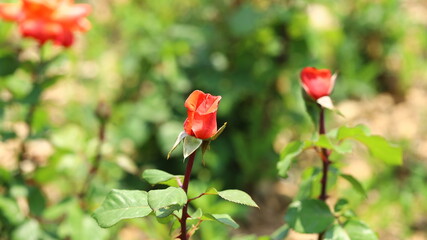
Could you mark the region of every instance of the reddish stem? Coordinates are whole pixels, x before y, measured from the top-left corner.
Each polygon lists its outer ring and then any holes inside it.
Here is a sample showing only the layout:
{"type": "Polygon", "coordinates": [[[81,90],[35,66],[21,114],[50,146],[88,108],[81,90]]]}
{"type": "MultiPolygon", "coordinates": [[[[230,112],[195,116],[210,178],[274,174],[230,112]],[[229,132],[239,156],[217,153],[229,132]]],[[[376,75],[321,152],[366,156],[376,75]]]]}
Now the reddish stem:
{"type": "MultiPolygon", "coordinates": [[[[322,161],[322,166],[323,166],[322,170],[321,189],[321,193],[319,197],[319,199],[325,202],[328,197],[327,192],[328,171],[331,163],[329,159],[329,154],[326,148],[321,148],[321,150],[319,153],[321,157],[322,161]]],[[[326,133],[325,126],[324,108],[320,106],[319,127],[319,133],[320,135],[324,135],[326,133]]],[[[323,232],[319,234],[318,239],[318,240],[322,240],[324,235],[324,232],[323,232]]]]}
{"type": "MultiPolygon", "coordinates": [[[[182,188],[186,194],[187,193],[190,180],[191,173],[196,154],[197,150],[191,154],[187,163],[186,170],[182,187],[182,188]]],[[[181,226],[181,233],[179,237],[182,240],[187,240],[188,238],[186,222],[188,215],[188,208],[189,200],[184,206],[182,212],[182,216],[180,220],[181,226]]]]}

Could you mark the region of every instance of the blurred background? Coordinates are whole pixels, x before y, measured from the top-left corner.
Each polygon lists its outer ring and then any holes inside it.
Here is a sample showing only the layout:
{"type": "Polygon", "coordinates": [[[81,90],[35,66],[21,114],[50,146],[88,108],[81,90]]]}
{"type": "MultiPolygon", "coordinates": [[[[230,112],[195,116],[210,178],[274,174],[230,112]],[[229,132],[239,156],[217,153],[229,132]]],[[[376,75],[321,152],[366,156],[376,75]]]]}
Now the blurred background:
{"type": "MultiPolygon", "coordinates": [[[[328,112],[327,130],[343,125],[353,126],[360,123],[368,125],[374,134],[381,135],[404,148],[404,165],[393,168],[371,158],[362,146],[338,161],[345,171],[360,179],[368,190],[368,199],[363,199],[342,182],[331,194],[331,200],[347,195],[359,216],[378,233],[380,239],[394,240],[403,239],[418,240],[427,239],[427,89],[427,2],[423,0],[340,0],[335,1],[271,0],[97,0],[79,1],[92,4],[91,31],[78,35],[75,44],[50,66],[47,74],[60,74],[61,78],[43,93],[40,106],[35,113],[34,128],[37,136],[29,142],[30,161],[27,170],[41,190],[34,195],[32,202],[37,204],[38,214],[48,219],[55,219],[65,212],[65,220],[46,224],[45,230],[60,239],[87,239],[71,230],[84,223],[92,232],[91,239],[168,239],[169,227],[156,222],[154,218],[123,221],[108,230],[100,229],[91,218],[72,213],[77,208],[72,198],[83,183],[96,149],[99,124],[94,113],[98,102],[103,101],[111,107],[111,117],[108,121],[101,168],[90,189],[89,209],[95,210],[112,188],[148,190],[152,188],[140,178],[143,169],[156,168],[175,174],[183,174],[185,169],[179,149],[168,161],[166,156],[182,127],[187,114],[183,105],[187,96],[196,88],[222,97],[218,113],[218,125],[229,122],[225,132],[211,144],[203,165],[200,158],[196,162],[189,193],[194,195],[211,186],[221,189],[237,188],[247,191],[260,206],[260,210],[235,205],[210,196],[194,201],[195,205],[214,213],[230,213],[242,226],[236,231],[216,223],[203,223],[195,239],[254,239],[258,236],[269,235],[283,224],[286,208],[297,192],[301,174],[305,167],[321,163],[308,151],[292,169],[288,179],[279,179],[276,166],[281,151],[290,140],[310,138],[315,127],[305,111],[304,98],[299,81],[299,73],[304,66],[330,69],[339,74],[332,97],[344,117],[328,112]]],[[[1,121],[0,165],[2,181],[7,181],[7,172],[15,169],[20,139],[25,133],[24,118],[27,107],[16,101],[31,92],[31,74],[18,67],[20,62],[37,59],[36,44],[32,39],[21,40],[15,25],[0,20],[0,79],[1,121]]],[[[63,50],[50,44],[46,48],[46,56],[54,56],[63,50]]],[[[287,239],[304,239],[292,236],[287,239]]]]}

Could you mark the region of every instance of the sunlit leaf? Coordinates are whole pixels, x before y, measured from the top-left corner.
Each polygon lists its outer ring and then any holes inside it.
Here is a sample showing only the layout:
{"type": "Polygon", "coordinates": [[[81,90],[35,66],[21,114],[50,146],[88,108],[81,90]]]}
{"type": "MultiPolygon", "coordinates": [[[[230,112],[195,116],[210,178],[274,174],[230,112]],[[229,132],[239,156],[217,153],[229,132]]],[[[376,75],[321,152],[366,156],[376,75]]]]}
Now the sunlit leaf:
{"type": "Polygon", "coordinates": [[[100,207],[94,212],[93,216],[97,221],[100,226],[105,228],[112,226],[122,219],[127,219],[140,217],[144,217],[150,214],[152,211],[148,204],[147,199],[147,192],[143,191],[135,190],[119,190],[113,189],[107,196],[100,207]]]}
{"type": "Polygon", "coordinates": [[[14,230],[12,234],[12,240],[36,240],[40,239],[41,231],[39,223],[35,220],[34,219],[30,219],[25,222],[14,230]]]}
{"type": "Polygon", "coordinates": [[[287,212],[285,216],[285,219],[291,228],[297,232],[304,233],[320,233],[326,230],[333,222],[335,218],[329,209],[329,208],[323,201],[316,199],[305,199],[305,200],[293,202],[289,207],[287,212]]]}
{"type": "Polygon", "coordinates": [[[350,175],[344,174],[341,173],[340,176],[349,182],[355,190],[359,193],[364,197],[367,198],[367,194],[363,186],[357,179],[350,175]]]}
{"type": "Polygon", "coordinates": [[[256,204],[248,194],[240,190],[237,190],[234,189],[230,190],[226,190],[218,192],[218,195],[222,198],[228,201],[253,207],[257,207],[259,208],[257,204],[256,204]]]}
{"type": "Polygon", "coordinates": [[[369,129],[362,125],[357,126],[352,128],[346,127],[341,127],[338,131],[337,136],[338,140],[343,140],[348,138],[356,140],[360,142],[366,146],[374,157],[383,161],[389,164],[396,165],[402,165],[402,148],[398,147],[391,144],[385,139],[383,137],[370,135],[369,129]]]}
{"type": "Polygon", "coordinates": [[[339,225],[333,225],[332,227],[327,230],[324,236],[324,240],[352,240],[348,235],[344,229],[339,225]]]}
{"type": "Polygon", "coordinates": [[[336,212],[340,212],[341,211],[347,207],[349,203],[348,200],[344,199],[340,198],[342,199],[339,199],[336,203],[334,207],[334,211],[336,212]]]}
{"type": "Polygon", "coordinates": [[[24,220],[24,216],[23,215],[19,209],[17,204],[15,200],[7,197],[0,196],[0,216],[4,219],[5,219],[13,225],[18,224],[24,220]]]}
{"type": "Polygon", "coordinates": [[[378,238],[374,231],[369,228],[364,222],[357,220],[351,220],[345,224],[344,228],[351,240],[378,240],[378,238]]]}
{"type": "Polygon", "coordinates": [[[205,220],[216,221],[236,229],[240,226],[227,214],[204,214],[202,218],[200,219],[205,220]]]}
{"type": "Polygon", "coordinates": [[[170,186],[178,186],[177,180],[181,180],[182,182],[183,176],[177,175],[173,175],[164,171],[156,169],[148,169],[143,172],[142,177],[145,180],[149,183],[153,185],[158,184],[162,184],[170,186]]]}
{"type": "Polygon", "coordinates": [[[187,196],[182,188],[174,187],[170,187],[166,189],[156,190],[152,190],[148,192],[148,203],[155,213],[157,217],[165,217],[170,215],[173,211],[181,209],[187,202],[187,196]]]}
{"type": "Polygon", "coordinates": [[[280,160],[277,165],[278,171],[279,171],[279,175],[285,178],[287,177],[287,173],[290,167],[292,162],[295,158],[297,156],[304,150],[305,143],[300,141],[296,141],[289,143],[281,153],[280,160]]]}
{"type": "Polygon", "coordinates": [[[288,225],[289,224],[285,224],[278,229],[271,235],[271,239],[274,240],[282,240],[286,238],[289,233],[290,229],[288,225]]]}

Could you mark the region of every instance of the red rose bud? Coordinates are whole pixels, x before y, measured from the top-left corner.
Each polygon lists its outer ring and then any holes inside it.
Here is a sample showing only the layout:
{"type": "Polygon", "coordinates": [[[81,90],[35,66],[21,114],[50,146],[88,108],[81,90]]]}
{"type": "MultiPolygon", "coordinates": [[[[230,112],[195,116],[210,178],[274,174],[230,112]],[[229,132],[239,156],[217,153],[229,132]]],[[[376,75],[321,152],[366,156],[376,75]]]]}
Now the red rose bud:
{"type": "Polygon", "coordinates": [[[333,89],[335,81],[335,76],[331,74],[330,70],[326,69],[317,69],[313,67],[305,67],[301,72],[300,76],[302,85],[307,94],[315,100],[325,96],[329,96],[333,89]]]}
{"type": "Polygon", "coordinates": [[[187,108],[187,112],[188,116],[184,123],[184,129],[187,134],[195,137],[201,139],[208,139],[214,136],[217,132],[217,124],[216,117],[219,103],[221,99],[221,96],[213,96],[205,93],[199,90],[194,90],[190,95],[185,102],[185,107],[187,108]]]}
{"type": "Polygon", "coordinates": [[[7,21],[16,21],[19,27],[22,36],[36,39],[42,46],[46,41],[51,40],[56,44],[68,47],[72,45],[74,41],[73,31],[81,31],[83,32],[89,30],[91,26],[89,21],[85,17],[89,15],[91,8],[88,4],[74,4],[74,0],[21,0],[21,3],[0,3],[0,18],[1,18],[7,21]]]}

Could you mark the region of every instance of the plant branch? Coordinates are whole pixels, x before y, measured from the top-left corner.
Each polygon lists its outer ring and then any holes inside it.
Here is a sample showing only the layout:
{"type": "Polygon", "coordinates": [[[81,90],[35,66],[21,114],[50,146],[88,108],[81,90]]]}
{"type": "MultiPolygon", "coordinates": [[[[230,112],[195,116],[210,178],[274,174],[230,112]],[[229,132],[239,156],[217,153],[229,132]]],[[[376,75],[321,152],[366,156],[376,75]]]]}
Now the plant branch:
{"type": "Polygon", "coordinates": [[[84,201],[83,201],[87,194],[90,184],[97,173],[101,162],[102,156],[102,147],[105,141],[106,123],[108,123],[104,120],[100,119],[100,124],[98,132],[98,144],[96,149],[96,153],[93,165],[91,167],[88,174],[85,179],[84,184],[78,196],[81,201],[81,205],[83,205],[84,201]]]}
{"type": "Polygon", "coordinates": [[[40,102],[40,97],[42,93],[41,85],[44,79],[44,67],[45,61],[44,63],[43,45],[38,45],[39,55],[39,61],[36,68],[32,74],[32,89],[27,97],[30,102],[29,108],[24,120],[26,124],[28,129],[28,133],[26,137],[22,140],[18,157],[18,168],[19,174],[22,174],[21,163],[24,161],[28,154],[26,144],[31,137],[33,133],[33,124],[34,114],[40,102]],[[30,96],[31,98],[33,94],[35,98],[31,101],[30,96]]]}
{"type": "MultiPolygon", "coordinates": [[[[187,195],[188,191],[188,188],[190,180],[191,173],[197,150],[191,154],[187,163],[184,179],[183,183],[182,188],[187,195]]],[[[184,206],[182,212],[182,216],[180,221],[181,227],[181,233],[179,237],[179,239],[184,240],[188,240],[188,238],[186,222],[188,215],[188,207],[189,201],[187,201],[187,202],[184,206]]]]}
{"type": "MultiPolygon", "coordinates": [[[[327,187],[328,175],[329,167],[331,163],[329,159],[329,154],[326,148],[321,148],[319,152],[318,150],[320,156],[322,160],[322,171],[321,188],[321,192],[319,198],[321,200],[325,202],[328,197],[327,192],[327,187]]],[[[323,136],[326,132],[325,127],[325,123],[324,108],[319,105],[320,109],[319,124],[319,134],[323,136]]],[[[318,240],[322,240],[324,235],[324,231],[318,235],[318,240]]]]}

